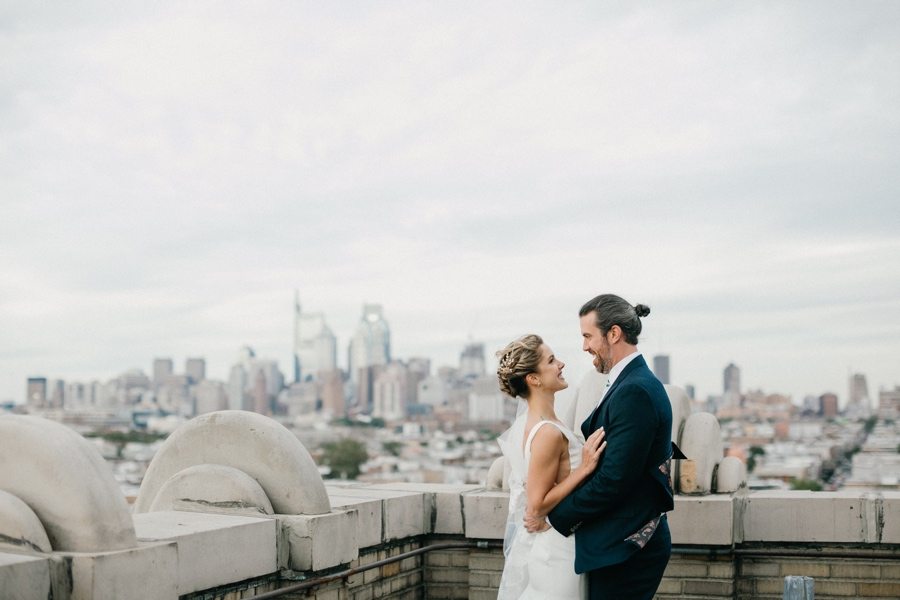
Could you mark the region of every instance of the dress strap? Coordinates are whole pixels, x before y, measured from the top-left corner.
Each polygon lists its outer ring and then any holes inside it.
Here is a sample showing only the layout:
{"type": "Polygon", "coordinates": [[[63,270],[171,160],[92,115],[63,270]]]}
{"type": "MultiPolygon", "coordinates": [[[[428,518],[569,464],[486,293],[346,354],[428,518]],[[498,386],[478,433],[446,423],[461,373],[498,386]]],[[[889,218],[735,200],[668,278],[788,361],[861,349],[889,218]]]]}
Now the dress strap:
{"type": "Polygon", "coordinates": [[[545,424],[550,424],[554,426],[568,439],[564,429],[561,425],[553,421],[547,420],[541,420],[533,426],[526,440],[525,445],[524,453],[526,465],[530,462],[531,446],[533,440],[538,430],[545,424]]]}

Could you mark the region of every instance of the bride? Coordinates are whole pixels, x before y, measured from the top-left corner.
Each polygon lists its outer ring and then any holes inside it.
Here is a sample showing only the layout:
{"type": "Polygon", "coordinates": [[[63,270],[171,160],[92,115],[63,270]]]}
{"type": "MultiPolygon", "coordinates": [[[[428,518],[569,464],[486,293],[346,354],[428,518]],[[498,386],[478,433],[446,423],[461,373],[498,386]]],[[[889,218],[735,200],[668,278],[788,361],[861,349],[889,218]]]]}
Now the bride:
{"type": "Polygon", "coordinates": [[[586,598],[586,580],[574,571],[575,550],[574,536],[565,537],[549,527],[538,533],[528,533],[522,525],[525,512],[542,518],[593,472],[606,445],[602,429],[590,436],[583,446],[573,433],[558,420],[554,411],[554,394],[569,387],[562,374],[564,363],[557,358],[539,336],[530,334],[513,341],[497,354],[499,359],[498,378],[501,390],[510,396],[523,398],[528,408],[498,440],[510,468],[510,503],[504,547],[505,563],[498,593],[499,600],[526,598],[570,600],[574,598],[586,598]]]}

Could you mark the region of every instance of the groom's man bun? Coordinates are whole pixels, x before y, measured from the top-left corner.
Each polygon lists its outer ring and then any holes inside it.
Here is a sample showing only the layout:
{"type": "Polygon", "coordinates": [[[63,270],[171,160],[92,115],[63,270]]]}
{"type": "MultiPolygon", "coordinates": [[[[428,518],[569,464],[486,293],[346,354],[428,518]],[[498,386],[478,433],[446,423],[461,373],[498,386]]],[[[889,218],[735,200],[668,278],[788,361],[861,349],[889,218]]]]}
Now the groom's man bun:
{"type": "Polygon", "coordinates": [[[579,311],[579,316],[583,317],[593,312],[596,318],[596,327],[605,335],[613,326],[618,325],[622,331],[626,342],[633,345],[637,345],[639,335],[642,329],[640,318],[650,314],[650,307],[643,304],[631,305],[621,297],[613,294],[602,294],[586,302],[579,311]]]}

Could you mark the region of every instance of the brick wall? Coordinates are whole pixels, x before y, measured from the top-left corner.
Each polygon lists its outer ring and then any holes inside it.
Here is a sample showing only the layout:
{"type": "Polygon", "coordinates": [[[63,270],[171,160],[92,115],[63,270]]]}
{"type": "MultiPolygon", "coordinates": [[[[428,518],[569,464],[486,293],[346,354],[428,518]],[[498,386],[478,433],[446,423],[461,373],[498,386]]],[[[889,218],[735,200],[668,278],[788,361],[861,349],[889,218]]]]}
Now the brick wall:
{"type": "Polygon", "coordinates": [[[865,559],[817,557],[801,558],[743,556],[737,558],[737,600],[782,600],[784,577],[790,575],[805,575],[814,578],[815,600],[859,598],[875,600],[895,600],[900,597],[900,550],[894,558],[879,558],[865,559]]]}

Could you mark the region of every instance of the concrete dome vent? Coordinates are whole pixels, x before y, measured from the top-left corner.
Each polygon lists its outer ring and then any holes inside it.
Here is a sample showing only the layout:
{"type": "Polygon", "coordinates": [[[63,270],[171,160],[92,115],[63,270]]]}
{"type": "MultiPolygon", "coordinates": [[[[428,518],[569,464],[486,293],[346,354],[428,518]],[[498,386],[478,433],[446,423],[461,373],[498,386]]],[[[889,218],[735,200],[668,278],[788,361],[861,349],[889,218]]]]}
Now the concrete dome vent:
{"type": "Polygon", "coordinates": [[[188,490],[197,489],[190,481],[217,481],[218,490],[214,496],[199,499],[218,503],[243,502],[261,504],[258,492],[246,479],[254,481],[264,493],[275,514],[324,514],[331,510],[324,483],[310,454],[296,436],[275,420],[256,413],[229,410],[204,414],[189,421],[172,433],[154,457],[143,480],[134,510],[139,513],[161,510],[153,506],[165,506],[188,490]],[[158,505],[155,500],[168,485],[168,489],[158,505]],[[182,472],[196,465],[202,467],[177,477],[182,472]],[[246,475],[247,479],[235,474],[235,470],[246,475]],[[226,471],[209,467],[229,467],[226,471]]]}

